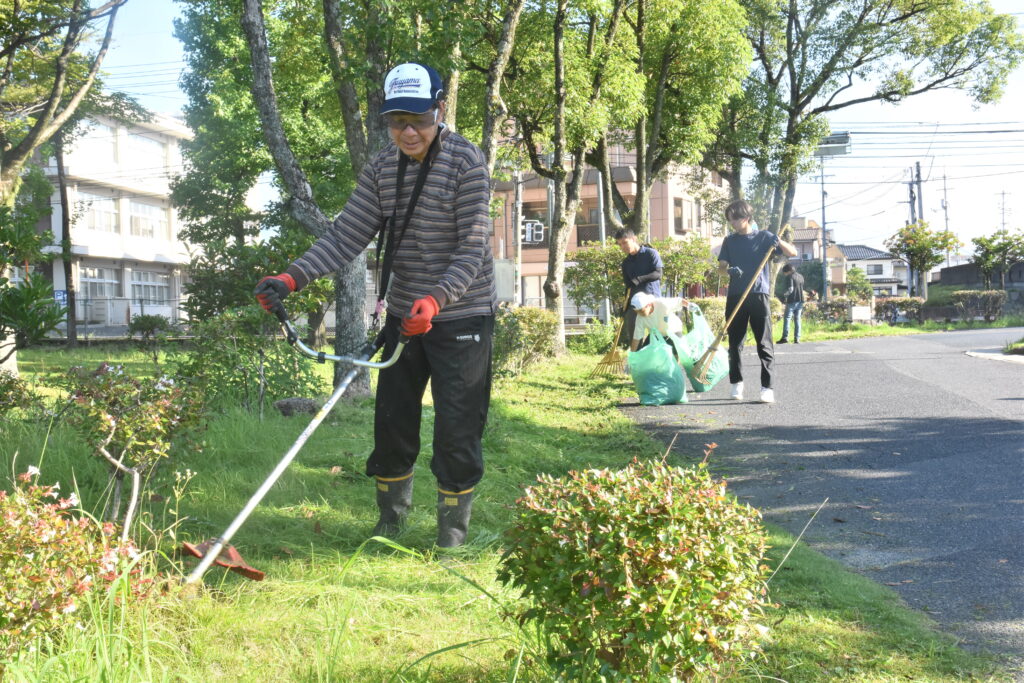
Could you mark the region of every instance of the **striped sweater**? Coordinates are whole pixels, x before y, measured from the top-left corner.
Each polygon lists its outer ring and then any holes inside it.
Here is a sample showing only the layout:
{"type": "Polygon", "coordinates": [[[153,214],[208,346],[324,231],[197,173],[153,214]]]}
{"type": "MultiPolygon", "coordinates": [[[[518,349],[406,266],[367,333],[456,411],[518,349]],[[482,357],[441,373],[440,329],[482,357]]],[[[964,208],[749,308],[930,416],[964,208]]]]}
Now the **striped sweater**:
{"type": "MultiPolygon", "coordinates": [[[[494,314],[496,298],[488,216],[489,180],[481,150],[463,137],[442,126],[438,133],[440,137],[426,181],[394,260],[387,300],[389,313],[405,317],[415,300],[431,294],[442,308],[435,319],[439,321],[494,314]]],[[[391,216],[396,207],[398,149],[392,142],[363,168],[354,191],[329,232],[314,243],[309,250],[288,268],[300,289],[312,280],[332,272],[356,258],[374,238],[385,218],[391,216]]],[[[416,160],[409,159],[396,212],[396,231],[400,230],[420,166],[416,160]]]]}

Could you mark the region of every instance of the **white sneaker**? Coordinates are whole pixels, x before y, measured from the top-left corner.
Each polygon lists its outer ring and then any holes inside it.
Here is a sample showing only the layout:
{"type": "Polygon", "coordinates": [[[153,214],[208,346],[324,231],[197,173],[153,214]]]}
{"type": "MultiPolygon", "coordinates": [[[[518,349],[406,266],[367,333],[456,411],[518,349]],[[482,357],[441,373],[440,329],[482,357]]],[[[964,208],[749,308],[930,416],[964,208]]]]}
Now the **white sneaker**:
{"type": "Polygon", "coordinates": [[[743,400],[743,382],[739,382],[731,385],[731,392],[730,397],[735,400],[743,400]]]}
{"type": "Polygon", "coordinates": [[[765,403],[775,403],[774,391],[770,388],[766,388],[762,387],[760,391],[760,402],[765,403]]]}

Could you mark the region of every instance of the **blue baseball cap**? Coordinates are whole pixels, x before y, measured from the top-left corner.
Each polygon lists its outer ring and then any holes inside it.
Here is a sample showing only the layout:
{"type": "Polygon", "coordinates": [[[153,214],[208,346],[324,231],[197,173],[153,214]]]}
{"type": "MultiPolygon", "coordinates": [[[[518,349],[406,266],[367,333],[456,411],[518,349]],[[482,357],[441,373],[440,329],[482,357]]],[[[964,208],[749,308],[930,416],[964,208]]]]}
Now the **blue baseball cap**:
{"type": "Polygon", "coordinates": [[[425,113],[434,107],[436,102],[444,96],[443,81],[437,71],[431,67],[420,63],[406,63],[397,66],[390,71],[385,79],[384,88],[385,99],[379,114],[392,112],[425,113]]]}

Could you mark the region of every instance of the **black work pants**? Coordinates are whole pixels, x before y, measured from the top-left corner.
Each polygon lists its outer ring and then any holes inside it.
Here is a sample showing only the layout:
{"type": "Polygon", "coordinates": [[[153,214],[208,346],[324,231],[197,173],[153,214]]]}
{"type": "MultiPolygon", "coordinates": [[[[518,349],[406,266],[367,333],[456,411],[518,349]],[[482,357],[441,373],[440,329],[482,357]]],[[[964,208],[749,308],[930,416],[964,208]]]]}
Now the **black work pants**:
{"type": "MultiPolygon", "coordinates": [[[[729,346],[728,350],[730,383],[734,384],[743,381],[740,356],[744,342],[748,325],[753,333],[761,366],[761,387],[772,388],[774,355],[771,326],[770,304],[768,294],[750,293],[743,303],[728,329],[729,346]]],[[[732,314],[739,297],[727,297],[726,304],[726,320],[732,314]]]]}
{"type": "MultiPolygon", "coordinates": [[[[368,476],[391,477],[403,476],[414,467],[420,448],[420,427],[423,396],[429,379],[431,385],[435,416],[431,469],[442,489],[456,493],[472,489],[483,476],[482,436],[488,413],[491,384],[491,359],[494,316],[476,316],[452,321],[435,321],[429,333],[412,338],[395,365],[380,372],[376,395],[375,428],[375,447],[367,462],[366,472],[368,476]]],[[[388,357],[397,344],[400,333],[400,317],[388,315],[385,322],[384,358],[388,357]]]]}

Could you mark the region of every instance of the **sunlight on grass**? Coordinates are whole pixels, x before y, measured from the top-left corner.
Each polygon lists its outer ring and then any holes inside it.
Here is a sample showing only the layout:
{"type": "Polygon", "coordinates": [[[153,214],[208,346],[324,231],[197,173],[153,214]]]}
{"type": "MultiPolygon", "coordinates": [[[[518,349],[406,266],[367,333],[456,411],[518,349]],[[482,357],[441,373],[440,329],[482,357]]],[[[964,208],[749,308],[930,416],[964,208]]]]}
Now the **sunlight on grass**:
{"type": "MultiPolygon", "coordinates": [[[[586,379],[598,356],[568,356],[516,379],[496,382],[484,446],[489,471],[480,486],[468,546],[442,556],[434,548],[435,488],[429,465],[433,413],[430,405],[424,407],[422,449],[415,476],[414,509],[398,542],[420,554],[417,558],[374,542],[359,550],[375,520],[374,488],[362,469],[372,446],[373,401],[343,401],[311,439],[233,542],[249,563],[268,573],[266,582],[252,583],[214,567],[199,594],[190,597],[174,588],[152,603],[105,604],[66,640],[23,660],[8,672],[10,680],[61,680],[65,671],[93,680],[256,681],[506,681],[514,669],[523,681],[549,681],[541,662],[515,657],[525,643],[489,598],[437,562],[441,560],[504,601],[515,599],[494,580],[503,533],[511,518],[509,507],[539,473],[561,474],[570,469],[623,466],[635,458],[660,458],[666,446],[650,438],[616,408],[632,391],[625,378],[586,379]]],[[[800,545],[770,585],[772,599],[779,604],[765,657],[732,674],[731,680],[779,679],[793,681],[983,680],[994,672],[991,660],[959,650],[921,615],[903,609],[893,592],[852,573],[800,545]]],[[[153,490],[167,499],[174,469],[196,472],[180,503],[181,537],[199,541],[222,531],[305,426],[304,418],[284,418],[271,411],[262,422],[242,410],[212,416],[199,448],[179,454],[158,473],[153,490]]],[[[42,466],[44,480],[76,481],[87,509],[101,509],[107,469],[60,423],[54,424],[42,466]]],[[[15,452],[18,470],[39,461],[47,425],[15,419],[0,423],[0,477],[9,477],[15,452]]],[[[96,351],[35,350],[22,355],[29,378],[61,371],[66,363],[99,362],[96,351]]],[[[165,537],[161,567],[172,579],[191,566],[165,537]]],[[[786,533],[773,528],[771,564],[777,563],[793,541],[786,533]]],[[[166,519],[166,502],[146,499],[143,512],[152,520],[166,519]]],[[[140,353],[107,351],[107,358],[130,359],[141,372],[148,365],[140,353]]]]}

